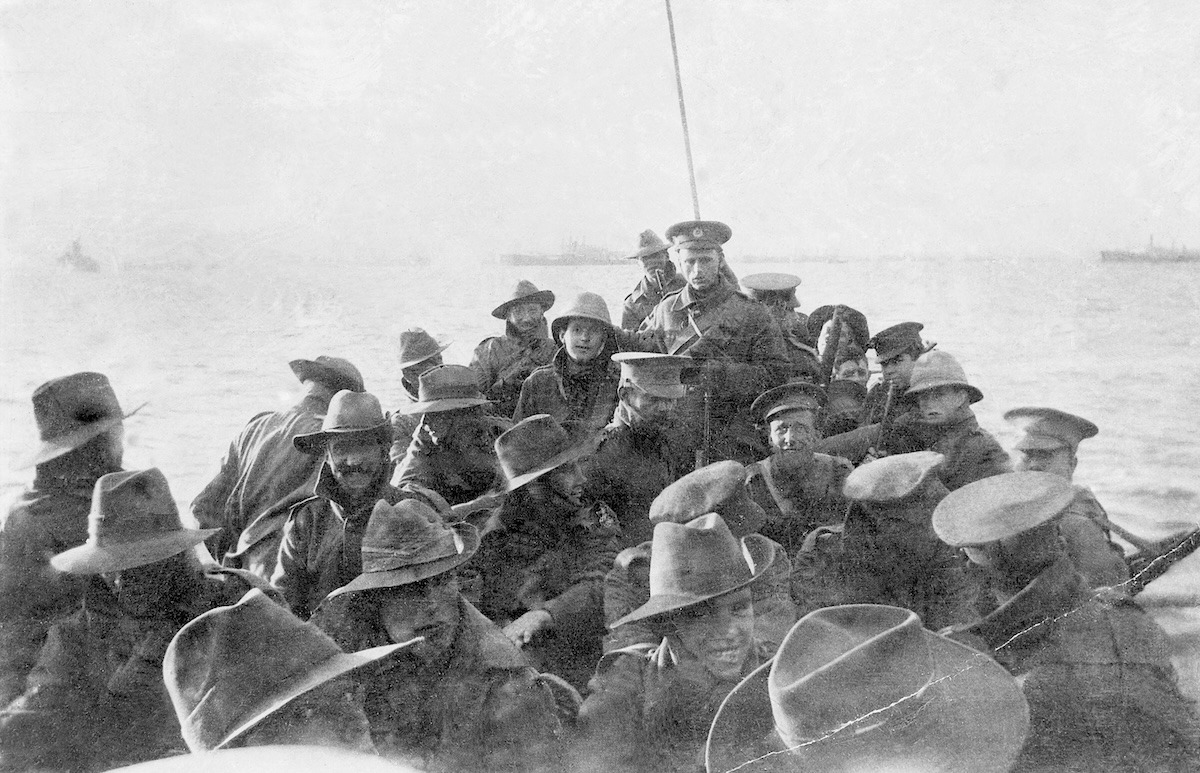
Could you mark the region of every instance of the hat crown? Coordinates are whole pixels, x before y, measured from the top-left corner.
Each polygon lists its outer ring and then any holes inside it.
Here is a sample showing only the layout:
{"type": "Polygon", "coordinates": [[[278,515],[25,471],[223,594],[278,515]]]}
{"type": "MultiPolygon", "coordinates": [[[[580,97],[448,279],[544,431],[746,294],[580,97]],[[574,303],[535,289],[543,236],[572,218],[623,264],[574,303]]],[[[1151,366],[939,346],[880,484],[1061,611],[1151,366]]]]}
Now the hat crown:
{"type": "Polygon", "coordinates": [[[751,414],[759,417],[759,421],[767,421],[774,414],[789,410],[808,410],[815,413],[828,402],[827,393],[819,386],[805,381],[798,381],[787,383],[771,388],[757,397],[751,405],[751,414]]]}
{"type": "Polygon", "coordinates": [[[913,495],[932,479],[934,471],[946,460],[942,454],[930,451],[922,451],[889,456],[874,460],[856,468],[847,476],[843,486],[843,492],[847,498],[860,501],[879,502],[891,502],[901,500],[913,495]]]}
{"type": "Polygon", "coordinates": [[[326,355],[320,355],[311,360],[300,359],[288,363],[299,380],[314,380],[335,391],[339,391],[344,389],[359,392],[364,391],[365,387],[361,373],[352,363],[345,359],[326,355]]]}
{"type": "Polygon", "coordinates": [[[689,357],[677,355],[663,355],[640,352],[621,352],[612,355],[610,359],[620,364],[621,369],[620,380],[621,385],[633,384],[653,394],[665,397],[682,397],[687,392],[681,381],[681,371],[694,361],[689,357]]]}
{"type": "Polygon", "coordinates": [[[101,373],[91,372],[80,372],[48,381],[39,386],[32,395],[35,421],[42,441],[53,440],[101,421],[112,419],[121,419],[123,415],[115,393],[107,377],[101,373]]]}
{"type": "Polygon", "coordinates": [[[496,453],[505,476],[510,480],[539,469],[556,457],[572,448],[571,436],[558,421],[548,414],[539,414],[524,419],[500,435],[495,442],[496,453]]]}
{"type": "Polygon", "coordinates": [[[511,308],[518,303],[526,302],[537,303],[545,310],[550,308],[554,304],[555,298],[554,293],[548,290],[540,290],[529,280],[521,279],[516,284],[508,299],[504,301],[491,312],[493,316],[500,319],[504,319],[511,308]]]}
{"type": "Polygon", "coordinates": [[[654,231],[647,229],[639,234],[636,245],[632,253],[626,257],[632,259],[636,259],[645,257],[669,250],[669,245],[654,233],[654,231]]]}
{"type": "Polygon", "coordinates": [[[1074,497],[1074,489],[1069,481],[1050,472],[1022,471],[991,476],[968,484],[949,493],[937,506],[933,514],[932,525],[939,538],[953,546],[979,545],[1017,535],[1050,520],[1068,506],[1074,497]]]}
{"type": "Polygon", "coordinates": [[[887,360],[912,347],[923,348],[924,344],[920,334],[924,327],[922,323],[914,322],[902,322],[879,331],[868,343],[868,348],[875,348],[878,358],[887,360]]]}
{"type": "Polygon", "coordinates": [[[166,478],[157,467],[145,470],[115,472],[100,477],[95,485],[89,517],[89,544],[100,548],[143,541],[183,530],[178,508],[171,494],[166,478]]]}
{"type": "Polygon", "coordinates": [[[1017,424],[1025,434],[1014,447],[1019,450],[1042,448],[1068,447],[1075,450],[1081,441],[1098,435],[1099,428],[1092,422],[1079,416],[1061,410],[1049,408],[1024,407],[1009,410],[1004,414],[1004,418],[1017,424]]]}
{"type": "Polygon", "coordinates": [[[418,380],[418,398],[421,403],[439,400],[468,399],[486,400],[479,389],[478,380],[475,371],[466,366],[449,364],[434,367],[420,376],[418,380]]]}
{"type": "Polygon", "coordinates": [[[744,488],[746,473],[743,465],[732,459],[713,463],[684,475],[664,488],[652,501],[649,512],[649,520],[655,524],[667,522],[679,524],[687,523],[707,514],[716,513],[722,516],[724,527],[731,520],[736,520],[737,516],[731,517],[726,513],[731,507],[735,510],[743,505],[743,498],[749,501],[744,488]]]}
{"type": "Polygon", "coordinates": [[[719,247],[730,239],[733,233],[729,226],[718,221],[685,221],[672,225],[666,232],[666,238],[672,242],[672,246],[677,248],[693,244],[698,246],[719,247]]]}
{"type": "Polygon", "coordinates": [[[379,400],[373,395],[366,392],[357,392],[349,390],[342,390],[335,394],[330,402],[328,410],[322,424],[322,432],[348,432],[375,429],[387,422],[379,400]]]}
{"type": "Polygon", "coordinates": [[[186,741],[191,749],[215,749],[229,740],[230,733],[263,709],[263,698],[276,692],[281,684],[294,682],[322,668],[343,652],[333,640],[311,623],[305,623],[255,589],[247,593],[236,605],[216,608],[195,618],[181,629],[170,644],[163,661],[166,684],[186,741]]]}
{"type": "Polygon", "coordinates": [[[363,574],[388,571],[430,563],[445,558],[463,554],[466,545],[461,535],[442,521],[438,513],[424,503],[413,499],[406,499],[393,506],[383,500],[377,501],[365,528],[361,550],[363,574]]]}
{"type": "Polygon", "coordinates": [[[918,357],[911,371],[908,394],[943,386],[958,386],[976,394],[972,394],[972,403],[981,398],[982,394],[968,382],[965,371],[957,359],[950,354],[940,350],[933,350],[918,357]]]}
{"type": "Polygon", "coordinates": [[[723,519],[715,513],[710,513],[684,523],[668,521],[656,523],[653,534],[649,579],[650,597],[673,597],[681,599],[707,599],[743,584],[753,576],[741,545],[731,532],[723,519]]]}
{"type": "Polygon", "coordinates": [[[606,327],[612,330],[613,326],[607,304],[603,297],[593,292],[584,292],[576,296],[568,308],[557,316],[551,326],[553,335],[557,338],[567,326],[571,319],[578,318],[590,319],[601,323],[606,327]]]}
{"type": "Polygon", "coordinates": [[[402,368],[424,361],[440,353],[445,347],[426,331],[420,327],[407,330],[401,333],[399,337],[399,349],[398,356],[402,368]]]}
{"type": "Polygon", "coordinates": [[[796,624],[781,644],[768,678],[768,692],[777,731],[786,744],[795,745],[821,738],[857,721],[869,726],[879,724],[884,714],[906,704],[909,711],[918,709],[935,673],[935,663],[918,616],[909,610],[877,605],[847,605],[816,610],[796,624]]]}

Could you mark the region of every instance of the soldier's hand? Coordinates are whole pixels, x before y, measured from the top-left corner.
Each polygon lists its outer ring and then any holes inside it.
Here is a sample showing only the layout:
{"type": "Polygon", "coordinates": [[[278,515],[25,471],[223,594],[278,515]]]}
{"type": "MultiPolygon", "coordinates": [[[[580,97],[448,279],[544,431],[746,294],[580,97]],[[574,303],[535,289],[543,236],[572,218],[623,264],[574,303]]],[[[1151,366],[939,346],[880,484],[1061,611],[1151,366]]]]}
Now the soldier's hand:
{"type": "Polygon", "coordinates": [[[548,630],[553,624],[553,619],[550,613],[544,610],[531,610],[507,625],[502,629],[504,634],[519,648],[532,640],[537,633],[544,630],[548,630]]]}

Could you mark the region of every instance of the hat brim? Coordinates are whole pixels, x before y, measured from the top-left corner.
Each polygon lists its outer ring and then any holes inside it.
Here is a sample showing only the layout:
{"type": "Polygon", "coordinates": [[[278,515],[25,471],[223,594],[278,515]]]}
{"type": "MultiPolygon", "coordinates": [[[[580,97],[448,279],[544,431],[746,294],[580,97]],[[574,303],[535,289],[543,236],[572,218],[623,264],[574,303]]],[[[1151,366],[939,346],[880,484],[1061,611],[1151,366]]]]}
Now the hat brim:
{"type": "Polygon", "coordinates": [[[343,373],[318,362],[304,359],[297,359],[289,362],[289,366],[297,378],[302,382],[306,380],[315,380],[337,391],[344,389],[352,391],[362,391],[363,384],[354,380],[343,373]]]}
{"type": "Polygon", "coordinates": [[[905,395],[914,395],[937,388],[950,386],[961,388],[967,391],[970,403],[976,403],[982,400],[984,396],[981,390],[964,382],[956,381],[943,381],[924,384],[918,387],[911,387],[905,391],[905,395]]]}
{"type": "Polygon", "coordinates": [[[1073,444],[1063,439],[1041,435],[1026,435],[1013,445],[1015,450],[1056,450],[1064,448],[1074,448],[1073,444]]]}
{"type": "Polygon", "coordinates": [[[761,534],[750,534],[742,539],[752,567],[751,576],[730,586],[709,594],[696,595],[668,594],[652,595],[646,603],[609,625],[610,631],[631,622],[644,621],[656,618],[710,601],[746,587],[758,580],[776,561],[776,543],[761,534]]]}
{"type": "Polygon", "coordinates": [[[667,244],[663,244],[658,246],[649,246],[641,248],[634,254],[625,256],[627,260],[639,259],[660,253],[669,254],[671,245],[667,244]]]}
{"type": "Polygon", "coordinates": [[[578,459],[590,452],[595,444],[595,439],[591,437],[586,437],[548,459],[535,469],[507,479],[506,491],[513,491],[527,484],[558,467],[578,459]]]}
{"type": "Polygon", "coordinates": [[[293,446],[305,454],[318,455],[322,453],[330,440],[336,437],[346,437],[356,435],[378,434],[383,442],[390,443],[392,439],[391,422],[385,418],[384,423],[367,428],[340,429],[326,430],[294,436],[293,441],[293,446]]]}
{"type": "Polygon", "coordinates": [[[214,749],[223,748],[296,698],[337,677],[374,662],[421,640],[419,637],[403,643],[379,646],[351,653],[336,653],[315,668],[302,674],[298,677],[275,684],[273,692],[263,697],[255,707],[246,712],[249,716],[244,719],[217,744],[214,749]]]}
{"type": "Polygon", "coordinates": [[[493,401],[481,397],[479,398],[454,398],[438,399],[407,404],[398,408],[396,412],[407,415],[442,412],[475,406],[492,404],[493,401]]]}
{"type": "Polygon", "coordinates": [[[555,302],[555,296],[553,292],[548,290],[540,290],[540,291],[518,298],[508,300],[496,307],[491,313],[493,317],[500,319],[505,319],[509,310],[515,305],[522,303],[537,303],[543,306],[544,311],[552,307],[555,302]]]}
{"type": "Polygon", "coordinates": [[[71,574],[90,575],[126,570],[164,560],[191,548],[217,533],[221,529],[182,529],[154,538],[102,546],[95,545],[90,542],[77,546],[52,557],[50,563],[54,569],[71,574]]]}
{"type": "Polygon", "coordinates": [[[449,340],[444,343],[438,342],[438,349],[423,355],[418,358],[399,361],[399,368],[402,370],[425,361],[444,352],[454,341],[449,340]]]}
{"type": "Polygon", "coordinates": [[[24,469],[48,462],[80,447],[95,437],[112,428],[118,426],[126,419],[131,417],[149,403],[143,403],[132,410],[120,416],[108,417],[52,439],[43,441],[34,451],[18,459],[12,464],[11,469],[15,470],[24,469]]]}
{"type": "Polygon", "coordinates": [[[879,719],[866,713],[886,707],[862,706],[866,727],[851,725],[804,746],[789,749],[776,732],[768,690],[768,680],[773,659],[755,670],[729,693],[715,715],[705,748],[705,763],[708,773],[733,770],[746,771],[840,770],[857,761],[863,769],[870,769],[869,762],[912,763],[916,770],[971,771],[975,773],[1004,773],[1010,769],[1025,742],[1029,719],[1028,707],[1021,688],[1011,674],[988,655],[923,629],[934,664],[934,677],[942,693],[904,721],[875,728],[870,725],[879,719]]]}
{"type": "Polygon", "coordinates": [[[328,594],[328,599],[351,593],[401,586],[421,581],[448,572],[469,560],[479,548],[480,542],[479,532],[464,522],[448,524],[459,537],[463,545],[463,551],[454,555],[442,557],[429,562],[380,572],[364,572],[350,582],[328,594]]]}
{"type": "Polygon", "coordinates": [[[560,339],[563,332],[572,319],[585,319],[597,322],[604,326],[608,330],[610,334],[616,329],[611,321],[594,314],[578,313],[571,313],[555,318],[550,325],[550,330],[552,338],[555,342],[561,343],[560,339]]]}

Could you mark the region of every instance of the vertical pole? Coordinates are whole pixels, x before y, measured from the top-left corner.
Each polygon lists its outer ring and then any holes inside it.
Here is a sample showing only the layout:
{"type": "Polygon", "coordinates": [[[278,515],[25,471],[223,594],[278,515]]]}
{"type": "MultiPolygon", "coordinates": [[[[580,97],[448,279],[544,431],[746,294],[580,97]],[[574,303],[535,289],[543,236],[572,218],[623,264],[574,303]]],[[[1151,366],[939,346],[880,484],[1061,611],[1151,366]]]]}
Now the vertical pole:
{"type": "Polygon", "coordinates": [[[675,73],[678,98],[691,191],[694,215],[696,221],[701,219],[696,181],[687,121],[674,26],[670,0],[665,0],[675,73]]]}

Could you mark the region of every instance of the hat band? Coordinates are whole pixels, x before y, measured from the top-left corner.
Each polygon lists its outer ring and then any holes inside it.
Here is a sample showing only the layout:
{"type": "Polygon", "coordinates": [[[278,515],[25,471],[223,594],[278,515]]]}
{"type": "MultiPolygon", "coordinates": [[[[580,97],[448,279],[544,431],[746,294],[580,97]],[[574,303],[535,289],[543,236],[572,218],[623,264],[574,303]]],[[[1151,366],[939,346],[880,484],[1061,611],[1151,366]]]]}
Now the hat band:
{"type": "Polygon", "coordinates": [[[914,692],[903,696],[889,704],[866,712],[832,729],[806,728],[813,735],[806,737],[795,734],[780,726],[777,714],[774,728],[789,750],[803,748],[836,737],[858,736],[875,731],[886,725],[906,725],[916,721],[917,716],[937,697],[934,687],[941,681],[931,674],[926,683],[914,692]]]}
{"type": "Polygon", "coordinates": [[[464,546],[458,534],[452,532],[447,535],[439,535],[433,539],[424,541],[416,545],[406,544],[401,548],[377,548],[364,546],[362,553],[363,573],[383,572],[423,565],[442,559],[462,554],[464,546]]]}
{"type": "Polygon", "coordinates": [[[470,398],[483,398],[476,384],[451,385],[439,386],[434,389],[430,389],[419,394],[419,401],[424,402],[431,402],[436,400],[470,398]]]}
{"type": "Polygon", "coordinates": [[[116,521],[109,521],[103,514],[93,518],[89,531],[89,541],[98,545],[131,543],[173,532],[181,531],[182,527],[177,513],[148,513],[121,514],[116,521]]]}

